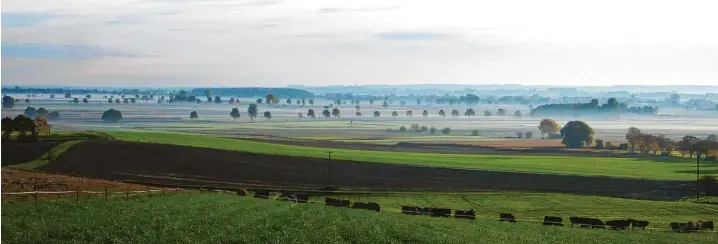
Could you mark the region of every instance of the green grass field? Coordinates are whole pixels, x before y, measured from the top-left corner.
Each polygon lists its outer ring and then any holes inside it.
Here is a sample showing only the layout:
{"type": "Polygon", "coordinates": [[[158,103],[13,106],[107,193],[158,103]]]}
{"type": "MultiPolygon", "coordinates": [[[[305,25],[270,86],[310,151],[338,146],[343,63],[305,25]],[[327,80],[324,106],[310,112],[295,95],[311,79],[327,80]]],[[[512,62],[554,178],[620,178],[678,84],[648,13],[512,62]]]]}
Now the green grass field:
{"type": "MultiPolygon", "coordinates": [[[[712,243],[718,240],[718,235],[711,233],[678,234],[665,231],[651,230],[641,231],[637,230],[615,231],[543,226],[537,222],[501,223],[495,220],[481,219],[476,221],[374,212],[344,208],[326,207],[320,204],[298,204],[273,200],[258,200],[223,194],[198,194],[190,195],[179,194],[163,197],[138,197],[122,200],[51,201],[43,201],[38,204],[16,202],[2,203],[2,240],[9,243],[587,243],[712,243]]],[[[642,214],[662,214],[651,210],[654,202],[636,202],[631,204],[642,206],[642,214]]],[[[696,216],[702,205],[694,205],[682,211],[696,216]]],[[[591,208],[582,201],[576,203],[574,207],[591,208]]],[[[607,203],[598,200],[593,205],[607,203]]]]}
{"type": "MultiPolygon", "coordinates": [[[[667,158],[662,161],[657,161],[649,159],[629,158],[552,156],[487,155],[451,154],[414,153],[399,152],[334,149],[286,145],[247,141],[203,135],[176,133],[125,131],[106,132],[120,140],[161,143],[228,150],[233,150],[256,153],[323,158],[327,156],[327,151],[333,151],[332,158],[368,162],[404,164],[504,171],[529,172],[633,178],[677,180],[695,180],[695,163],[687,159],[675,158],[667,158]]],[[[704,173],[711,174],[718,174],[718,164],[712,163],[705,163],[701,166],[704,173]]]]}

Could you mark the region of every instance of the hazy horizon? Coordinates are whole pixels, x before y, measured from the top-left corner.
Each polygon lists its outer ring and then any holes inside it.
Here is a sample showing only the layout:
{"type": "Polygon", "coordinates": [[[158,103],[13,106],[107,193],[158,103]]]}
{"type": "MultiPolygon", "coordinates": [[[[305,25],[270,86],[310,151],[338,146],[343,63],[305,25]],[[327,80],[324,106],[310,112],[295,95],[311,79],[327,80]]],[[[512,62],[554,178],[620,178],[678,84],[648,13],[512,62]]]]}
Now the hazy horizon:
{"type": "Polygon", "coordinates": [[[631,85],[657,86],[718,84],[718,34],[710,23],[718,23],[718,15],[711,13],[716,4],[709,1],[684,1],[674,4],[649,1],[602,1],[593,5],[571,1],[440,1],[297,1],[263,0],[228,1],[212,0],[139,0],[93,1],[40,0],[36,1],[7,0],[2,3],[2,85],[86,86],[95,87],[152,87],[251,86],[282,87],[287,86],[447,84],[479,85],[596,86],[631,85]]]}

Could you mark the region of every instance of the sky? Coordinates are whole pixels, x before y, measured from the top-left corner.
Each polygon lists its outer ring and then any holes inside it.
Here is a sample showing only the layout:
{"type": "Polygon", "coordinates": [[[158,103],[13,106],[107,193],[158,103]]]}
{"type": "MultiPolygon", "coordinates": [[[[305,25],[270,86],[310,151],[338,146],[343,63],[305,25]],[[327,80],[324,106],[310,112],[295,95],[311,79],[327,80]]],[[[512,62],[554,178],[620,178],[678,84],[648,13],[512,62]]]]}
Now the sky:
{"type": "Polygon", "coordinates": [[[413,0],[371,0],[355,1],[333,0],[2,0],[2,84],[34,85],[133,86],[246,86],[412,84],[498,84],[598,86],[607,85],[718,85],[718,15],[715,1],[606,0],[600,1],[536,0],[449,0],[435,1],[413,0]]]}

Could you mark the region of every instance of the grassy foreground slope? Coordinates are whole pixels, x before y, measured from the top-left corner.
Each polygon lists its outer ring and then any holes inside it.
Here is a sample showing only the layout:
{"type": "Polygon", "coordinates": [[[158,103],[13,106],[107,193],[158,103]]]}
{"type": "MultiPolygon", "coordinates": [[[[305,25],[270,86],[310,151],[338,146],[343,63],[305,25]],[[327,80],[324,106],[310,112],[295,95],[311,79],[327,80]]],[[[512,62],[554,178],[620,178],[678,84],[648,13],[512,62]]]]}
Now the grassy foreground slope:
{"type": "MultiPolygon", "coordinates": [[[[194,134],[154,132],[124,132],[108,132],[108,134],[120,140],[158,143],[241,151],[255,153],[324,158],[328,157],[326,151],[333,151],[332,158],[348,160],[383,163],[392,163],[431,166],[508,171],[582,175],[674,180],[695,180],[695,163],[686,159],[668,158],[663,161],[657,161],[648,159],[630,158],[552,156],[489,155],[449,154],[419,153],[333,149],[276,144],[248,141],[194,134]]],[[[701,166],[704,172],[718,171],[718,164],[706,164],[701,166]]]]}
{"type": "Polygon", "coordinates": [[[221,194],[177,195],[162,197],[142,197],[125,200],[104,201],[100,200],[77,203],[73,201],[42,202],[37,206],[24,202],[2,203],[2,239],[9,243],[587,243],[712,243],[718,237],[713,233],[679,234],[662,231],[622,231],[594,230],[560,227],[545,227],[536,223],[526,223],[510,224],[487,220],[471,221],[467,220],[386,214],[354,209],[325,207],[319,204],[296,204],[271,200],[257,200],[221,194]]]}

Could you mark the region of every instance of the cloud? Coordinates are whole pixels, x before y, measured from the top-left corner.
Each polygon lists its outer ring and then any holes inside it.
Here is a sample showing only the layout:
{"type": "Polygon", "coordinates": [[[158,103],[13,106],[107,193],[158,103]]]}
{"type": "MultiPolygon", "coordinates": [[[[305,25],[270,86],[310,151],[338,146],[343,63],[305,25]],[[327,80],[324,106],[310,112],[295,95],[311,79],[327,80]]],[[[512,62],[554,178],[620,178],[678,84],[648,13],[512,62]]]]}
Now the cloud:
{"type": "Polygon", "coordinates": [[[44,21],[51,19],[56,18],[56,16],[52,14],[48,13],[34,12],[3,12],[1,15],[2,27],[27,27],[36,25],[44,21]]]}
{"type": "Polygon", "coordinates": [[[368,12],[385,11],[399,8],[399,6],[386,6],[388,7],[367,8],[322,8],[317,10],[317,12],[322,13],[327,13],[325,14],[331,13],[352,12],[368,12]]]}
{"type": "Polygon", "coordinates": [[[448,36],[440,33],[422,32],[386,32],[377,34],[376,35],[378,38],[386,40],[399,40],[406,41],[427,40],[435,40],[444,39],[448,36]]]}
{"type": "Polygon", "coordinates": [[[82,45],[55,45],[51,44],[29,43],[18,44],[14,43],[2,43],[2,59],[21,58],[51,59],[58,60],[78,60],[108,57],[132,57],[137,55],[123,54],[102,49],[97,47],[93,47],[82,45]]]}

